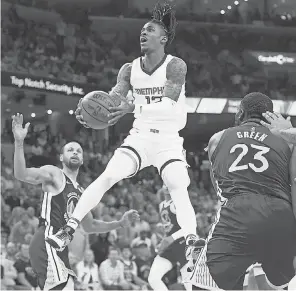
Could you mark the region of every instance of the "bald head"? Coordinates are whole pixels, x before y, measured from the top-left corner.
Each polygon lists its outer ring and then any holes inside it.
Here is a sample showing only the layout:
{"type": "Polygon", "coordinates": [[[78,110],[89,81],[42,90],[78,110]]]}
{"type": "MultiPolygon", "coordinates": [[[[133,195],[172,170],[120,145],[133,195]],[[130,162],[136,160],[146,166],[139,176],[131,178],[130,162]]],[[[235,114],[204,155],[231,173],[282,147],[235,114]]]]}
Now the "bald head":
{"type": "Polygon", "coordinates": [[[236,115],[236,123],[239,124],[243,121],[253,118],[260,119],[264,119],[264,118],[261,113],[265,113],[267,111],[273,112],[273,103],[271,99],[266,95],[262,93],[258,92],[251,92],[244,97],[241,102],[240,105],[239,109],[236,115]]]}

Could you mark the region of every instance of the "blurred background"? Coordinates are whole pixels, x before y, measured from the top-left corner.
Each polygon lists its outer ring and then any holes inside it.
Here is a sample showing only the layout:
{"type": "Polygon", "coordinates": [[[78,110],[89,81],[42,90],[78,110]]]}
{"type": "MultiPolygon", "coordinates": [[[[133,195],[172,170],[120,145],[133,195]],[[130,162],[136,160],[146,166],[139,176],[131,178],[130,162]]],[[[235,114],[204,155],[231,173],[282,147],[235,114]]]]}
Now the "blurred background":
{"type": "MultiPolygon", "coordinates": [[[[28,258],[28,245],[37,226],[42,194],[41,188],[16,181],[13,176],[13,138],[11,130],[11,116],[17,112],[24,113],[25,122],[31,121],[31,125],[25,147],[27,166],[58,165],[58,156],[61,146],[73,139],[79,141],[85,152],[85,163],[80,173],[79,182],[85,187],[102,173],[114,150],[128,134],[134,118],[126,115],[116,126],[100,131],[94,131],[83,128],[76,121],[73,113],[80,98],[90,91],[99,90],[109,91],[115,84],[119,67],[140,55],[139,33],[143,24],[148,20],[156,0],[136,0],[3,0],[1,10],[1,60],[1,164],[1,290],[8,289],[26,290],[37,286],[28,258]]],[[[178,22],[176,37],[168,52],[185,60],[188,66],[188,72],[186,85],[188,112],[188,122],[181,134],[185,139],[191,184],[189,188],[190,197],[195,209],[199,236],[206,237],[218,206],[216,195],[210,183],[208,158],[204,150],[211,135],[219,130],[233,125],[234,114],[241,98],[250,91],[260,91],[274,99],[275,111],[292,116],[292,122],[295,126],[296,106],[296,0],[179,0],[170,2],[175,5],[178,22]]],[[[109,191],[94,211],[96,217],[107,221],[117,219],[127,210],[133,208],[140,212],[142,220],[128,229],[115,231],[105,235],[85,235],[82,230],[77,232],[70,249],[70,261],[78,276],[76,290],[107,290],[110,275],[119,289],[146,290],[150,288],[147,279],[150,267],[164,233],[158,214],[158,205],[164,199],[161,179],[153,167],[142,171],[134,178],[120,182],[109,191]],[[108,259],[121,267],[110,273],[107,264],[108,259]]],[[[164,279],[170,289],[181,289],[179,268],[177,265],[164,279]]]]}

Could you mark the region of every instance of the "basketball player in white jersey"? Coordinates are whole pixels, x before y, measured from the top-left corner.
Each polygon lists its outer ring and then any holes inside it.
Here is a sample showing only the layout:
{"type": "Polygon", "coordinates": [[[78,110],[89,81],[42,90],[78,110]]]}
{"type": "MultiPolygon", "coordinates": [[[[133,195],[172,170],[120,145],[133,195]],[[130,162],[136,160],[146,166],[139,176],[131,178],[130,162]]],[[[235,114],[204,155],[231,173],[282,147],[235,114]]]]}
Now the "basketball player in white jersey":
{"type": "MultiPolygon", "coordinates": [[[[46,237],[59,229],[63,224],[67,222],[73,211],[83,190],[81,186],[76,181],[80,166],[83,164],[83,151],[80,145],[75,142],[70,142],[63,147],[60,157],[63,167],[62,169],[51,165],[46,165],[39,168],[27,168],[24,153],[24,140],[28,132],[29,122],[23,128],[23,116],[19,114],[13,117],[12,128],[15,141],[14,164],[14,175],[18,180],[35,185],[42,185],[42,189],[44,193],[42,200],[41,215],[39,219],[39,226],[35,233],[30,245],[29,253],[32,267],[37,276],[39,287],[43,290],[74,290],[74,282],[72,278],[76,276],[70,265],[68,255],[68,248],[65,248],[63,252],[58,252],[45,242],[46,237]]],[[[138,220],[138,212],[131,210],[124,214],[120,221],[106,222],[93,219],[91,212],[86,215],[82,222],[83,229],[89,233],[98,233],[107,232],[131,224],[128,222],[138,220]]]]}
{"type": "MultiPolygon", "coordinates": [[[[168,188],[176,208],[177,221],[184,233],[187,245],[192,245],[197,238],[196,231],[196,220],[195,213],[190,201],[187,189],[190,182],[183,147],[183,138],[180,137],[179,132],[187,123],[187,114],[185,106],[185,80],[187,72],[187,66],[182,59],[165,54],[165,48],[173,39],[175,32],[176,20],[172,8],[167,4],[162,5],[158,4],[154,10],[152,20],[145,24],[141,31],[140,40],[141,49],[144,56],[136,59],[131,63],[123,65],[118,74],[117,83],[110,93],[111,97],[117,98],[121,97],[123,101],[119,107],[109,108],[111,115],[110,124],[114,124],[123,116],[128,113],[133,113],[135,117],[133,127],[129,135],[124,141],[123,145],[117,149],[102,175],[85,190],[70,219],[65,227],[55,234],[50,236],[47,241],[54,247],[58,249],[63,249],[71,239],[72,235],[85,215],[100,202],[104,194],[115,184],[123,179],[133,176],[140,170],[151,165],[155,166],[168,188]],[[131,105],[125,98],[131,89],[135,102],[131,105]]],[[[78,120],[87,127],[80,114],[81,109],[79,104],[76,113],[78,120]]]]}

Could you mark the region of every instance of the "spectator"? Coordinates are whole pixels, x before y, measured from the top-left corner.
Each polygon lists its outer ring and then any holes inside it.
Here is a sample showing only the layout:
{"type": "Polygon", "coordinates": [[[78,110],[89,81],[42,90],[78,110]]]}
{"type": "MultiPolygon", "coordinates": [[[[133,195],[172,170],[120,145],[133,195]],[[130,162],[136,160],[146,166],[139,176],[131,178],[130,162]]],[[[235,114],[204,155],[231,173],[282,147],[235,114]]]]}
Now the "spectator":
{"type": "Polygon", "coordinates": [[[91,245],[91,249],[93,250],[95,257],[95,262],[96,262],[98,266],[100,266],[102,262],[106,260],[108,256],[110,247],[111,245],[108,239],[109,234],[105,233],[103,234],[101,234],[97,235],[96,241],[92,244],[91,245]]]}
{"type": "Polygon", "coordinates": [[[138,236],[142,230],[143,231],[149,232],[150,230],[150,226],[148,222],[143,219],[144,213],[142,210],[139,210],[140,218],[140,220],[131,224],[131,230],[134,238],[138,236]]]}
{"type": "Polygon", "coordinates": [[[29,216],[27,212],[23,212],[21,215],[21,221],[17,222],[16,224],[12,226],[10,237],[10,241],[15,243],[17,244],[21,244],[25,243],[25,235],[28,234],[34,234],[35,230],[33,226],[29,223],[29,216]]]}
{"type": "Polygon", "coordinates": [[[147,232],[145,231],[141,231],[138,237],[137,237],[132,241],[131,246],[132,247],[136,246],[134,245],[146,244],[146,246],[150,249],[152,247],[151,238],[150,240],[147,236],[147,232]]]}
{"type": "Polygon", "coordinates": [[[80,284],[80,288],[83,290],[97,290],[101,289],[101,287],[99,279],[99,271],[98,266],[94,261],[94,254],[92,250],[89,249],[85,251],[84,260],[78,263],[76,268],[77,270],[77,278],[80,284]]]}
{"type": "Polygon", "coordinates": [[[10,209],[13,209],[18,206],[21,206],[20,198],[18,197],[18,193],[15,191],[13,190],[5,193],[9,196],[5,199],[5,203],[10,206],[10,209]]]}
{"type": "Polygon", "coordinates": [[[129,285],[125,280],[124,277],[124,268],[122,263],[119,259],[119,253],[117,249],[110,249],[108,259],[103,262],[102,263],[99,269],[103,287],[106,290],[127,290],[129,285]]]}
{"type": "Polygon", "coordinates": [[[13,226],[21,220],[21,217],[24,212],[25,212],[24,208],[18,206],[12,209],[12,213],[9,221],[8,222],[9,225],[12,226],[13,226]]]}
{"type": "Polygon", "coordinates": [[[17,250],[15,243],[12,242],[8,242],[6,246],[6,259],[7,259],[11,261],[14,263],[15,261],[15,257],[17,250]]]}
{"type": "Polygon", "coordinates": [[[135,257],[134,260],[137,266],[139,279],[140,278],[145,281],[148,282],[148,278],[152,261],[149,250],[147,246],[147,244],[142,242],[137,245],[134,246],[135,257]]]}
{"type": "Polygon", "coordinates": [[[136,264],[135,262],[131,260],[131,255],[132,255],[129,247],[123,247],[122,250],[122,256],[121,260],[123,264],[124,268],[124,278],[129,285],[128,287],[130,290],[134,290],[145,289],[148,287],[148,282],[146,282],[138,277],[138,273],[136,264]]]}
{"type": "Polygon", "coordinates": [[[31,207],[28,207],[27,211],[29,218],[29,222],[34,228],[36,230],[38,226],[39,222],[38,218],[35,215],[35,210],[34,208],[30,206],[31,207]]]}
{"type": "Polygon", "coordinates": [[[5,287],[5,289],[0,288],[2,289],[1,290],[13,289],[14,288],[16,283],[15,281],[17,277],[17,271],[15,267],[14,266],[14,261],[11,260],[7,258],[7,257],[4,252],[4,254],[1,254],[1,267],[3,267],[3,273],[0,274],[3,276],[2,280],[1,280],[5,287]]]}
{"type": "Polygon", "coordinates": [[[31,266],[29,258],[29,245],[25,244],[21,244],[19,256],[14,265],[15,269],[16,269],[18,274],[17,277],[17,283],[18,287],[26,287],[31,289],[37,287],[37,278],[31,266]]]}

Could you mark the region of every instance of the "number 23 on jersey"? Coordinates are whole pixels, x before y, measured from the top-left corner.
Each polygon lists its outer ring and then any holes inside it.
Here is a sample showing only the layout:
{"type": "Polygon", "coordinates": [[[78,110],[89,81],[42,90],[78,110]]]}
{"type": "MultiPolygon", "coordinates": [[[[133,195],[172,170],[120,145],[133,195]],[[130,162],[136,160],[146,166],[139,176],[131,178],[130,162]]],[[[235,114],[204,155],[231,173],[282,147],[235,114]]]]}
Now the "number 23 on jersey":
{"type": "Polygon", "coordinates": [[[228,172],[233,172],[245,170],[250,169],[257,173],[259,173],[263,172],[268,169],[269,165],[268,161],[265,156],[270,150],[270,148],[263,146],[256,145],[252,144],[248,145],[244,144],[235,144],[230,150],[230,154],[234,154],[238,153],[237,157],[234,161],[229,168],[228,172]],[[246,163],[247,164],[242,163],[242,159],[247,155],[250,149],[251,148],[256,150],[256,152],[253,157],[253,161],[246,163]],[[255,161],[256,165],[253,163],[255,161]]]}

